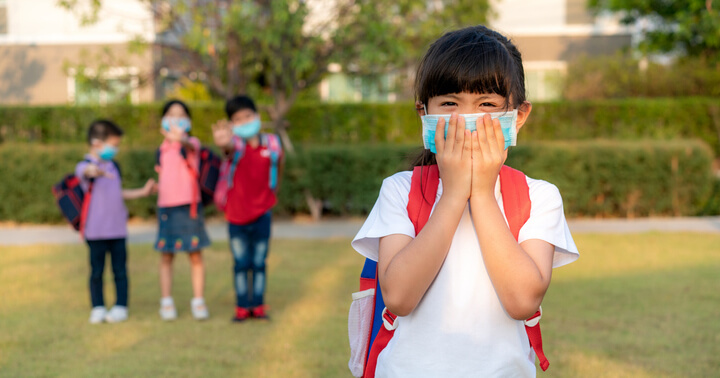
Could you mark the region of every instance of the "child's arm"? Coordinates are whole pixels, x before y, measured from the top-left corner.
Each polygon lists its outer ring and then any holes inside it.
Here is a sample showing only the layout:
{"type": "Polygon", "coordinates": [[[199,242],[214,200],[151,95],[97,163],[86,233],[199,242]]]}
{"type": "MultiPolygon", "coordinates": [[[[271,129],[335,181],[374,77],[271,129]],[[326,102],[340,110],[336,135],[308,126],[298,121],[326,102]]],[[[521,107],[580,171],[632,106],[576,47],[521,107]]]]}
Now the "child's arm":
{"type": "Polygon", "coordinates": [[[224,156],[227,157],[233,152],[234,148],[232,141],[232,132],[231,128],[229,124],[226,120],[220,120],[212,125],[213,136],[214,142],[222,151],[224,156]]]}
{"type": "Polygon", "coordinates": [[[470,194],[470,132],[465,130],[464,119],[458,120],[457,114],[453,114],[449,123],[448,138],[444,141],[444,119],[438,122],[436,133],[437,158],[443,185],[443,193],[427,223],[414,239],[405,235],[394,234],[381,238],[379,244],[378,275],[384,301],[389,310],[397,315],[404,316],[412,312],[422,298],[439,271],[447,254],[470,194]]]}
{"type": "Polygon", "coordinates": [[[470,201],[472,219],[478,238],[484,262],[491,281],[506,312],[514,319],[523,320],[533,315],[538,309],[550,283],[552,269],[554,246],[544,241],[535,239],[518,244],[507,225],[495,197],[495,186],[499,172],[507,156],[504,150],[504,140],[499,122],[486,115],[482,127],[478,126],[478,130],[472,133],[472,152],[473,174],[470,201]]]}
{"type": "Polygon", "coordinates": [[[132,189],[125,189],[122,191],[123,199],[128,200],[136,199],[145,197],[149,196],[152,192],[156,190],[156,184],[155,180],[151,178],[147,180],[146,184],[142,188],[132,189]]]}

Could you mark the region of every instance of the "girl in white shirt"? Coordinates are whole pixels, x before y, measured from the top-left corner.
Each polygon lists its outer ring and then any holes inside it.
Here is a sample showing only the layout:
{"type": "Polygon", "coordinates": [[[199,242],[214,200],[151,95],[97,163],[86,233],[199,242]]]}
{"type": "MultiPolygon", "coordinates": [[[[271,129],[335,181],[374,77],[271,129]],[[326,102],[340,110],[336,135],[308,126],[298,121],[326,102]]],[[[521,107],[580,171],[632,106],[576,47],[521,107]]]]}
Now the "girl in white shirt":
{"type": "Polygon", "coordinates": [[[531,203],[530,217],[515,240],[504,217],[498,174],[507,157],[504,135],[498,120],[485,115],[477,119],[477,131],[466,130],[464,114],[507,112],[517,110],[516,129],[520,131],[533,107],[526,99],[521,54],[509,39],[483,26],[475,26],[447,33],[431,45],[418,67],[415,86],[417,114],[451,114],[445,139],[445,119],[438,119],[434,140],[436,154],[427,148],[414,165],[439,164],[440,180],[435,204],[426,226],[416,235],[407,211],[412,172],[400,172],[384,180],[378,199],[367,220],[353,241],[353,247],[362,255],[378,262],[378,278],[387,309],[397,315],[398,326],[392,339],[378,357],[375,377],[535,377],[534,354],[529,344],[523,321],[537,312],[550,283],[552,269],[578,259],[578,252],[564,218],[562,199],[556,187],[548,182],[527,178],[531,203]]]}

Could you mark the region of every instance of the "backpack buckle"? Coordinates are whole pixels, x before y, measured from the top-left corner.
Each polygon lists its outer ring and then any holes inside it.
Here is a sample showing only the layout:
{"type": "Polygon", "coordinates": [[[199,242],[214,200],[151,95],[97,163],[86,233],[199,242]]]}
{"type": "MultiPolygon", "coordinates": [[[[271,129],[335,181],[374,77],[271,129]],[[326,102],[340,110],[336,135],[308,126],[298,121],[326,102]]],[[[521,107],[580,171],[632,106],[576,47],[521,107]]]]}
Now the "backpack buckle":
{"type": "Polygon", "coordinates": [[[383,310],[382,315],[383,323],[385,328],[389,331],[393,331],[397,328],[398,324],[396,320],[397,318],[398,317],[387,310],[387,306],[383,310]]]}
{"type": "Polygon", "coordinates": [[[539,322],[542,316],[542,307],[540,306],[539,310],[532,316],[526,320],[524,322],[526,327],[535,327],[539,322]]]}

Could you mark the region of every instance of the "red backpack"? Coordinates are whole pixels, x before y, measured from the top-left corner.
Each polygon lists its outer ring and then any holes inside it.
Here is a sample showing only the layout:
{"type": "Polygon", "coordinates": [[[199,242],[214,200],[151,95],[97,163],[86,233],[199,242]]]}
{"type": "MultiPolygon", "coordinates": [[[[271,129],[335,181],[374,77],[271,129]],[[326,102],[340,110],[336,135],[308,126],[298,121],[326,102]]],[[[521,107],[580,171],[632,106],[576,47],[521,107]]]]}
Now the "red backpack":
{"type": "MultiPolygon", "coordinates": [[[[391,339],[397,326],[395,322],[396,316],[385,307],[377,277],[377,263],[367,258],[360,279],[360,292],[354,293],[349,318],[349,330],[351,349],[351,358],[348,366],[355,377],[374,378],[378,356],[391,339]]],[[[524,173],[504,165],[499,174],[505,215],[510,229],[517,241],[520,229],[529,220],[531,205],[526,178],[524,173]]],[[[417,235],[427,222],[435,202],[439,180],[439,171],[437,165],[414,167],[407,208],[409,217],[413,224],[417,235]]],[[[540,366],[543,371],[547,370],[549,363],[542,350],[542,339],[539,323],[542,313],[541,307],[534,315],[524,322],[529,341],[540,362],[540,366]]]]}

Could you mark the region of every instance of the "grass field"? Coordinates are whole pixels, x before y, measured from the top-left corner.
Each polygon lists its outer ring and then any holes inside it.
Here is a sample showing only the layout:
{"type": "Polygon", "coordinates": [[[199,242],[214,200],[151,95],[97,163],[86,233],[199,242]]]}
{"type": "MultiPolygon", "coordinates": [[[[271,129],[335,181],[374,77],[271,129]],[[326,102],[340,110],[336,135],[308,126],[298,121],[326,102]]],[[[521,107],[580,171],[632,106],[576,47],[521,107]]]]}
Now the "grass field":
{"type": "MultiPolygon", "coordinates": [[[[0,256],[0,377],[56,376],[67,377],[156,376],[249,377],[348,377],[347,314],[351,292],[355,290],[362,259],[351,250],[348,239],[322,241],[278,240],[270,247],[268,300],[273,320],[230,323],[234,303],[231,281],[232,262],[226,244],[218,243],[205,253],[208,277],[206,298],[211,312],[211,320],[196,323],[190,315],[189,267],[185,258],[176,260],[174,294],[180,315],[177,321],[163,324],[157,314],[159,291],[157,280],[158,255],[147,245],[130,245],[131,319],[123,324],[90,326],[86,320],[89,314],[87,249],[82,246],[57,246],[3,247],[0,256]]],[[[670,234],[651,233],[623,235],[579,235],[575,238],[582,255],[578,262],[555,271],[551,288],[544,302],[543,335],[551,369],[539,377],[716,377],[720,368],[720,235],[680,233],[670,234]]],[[[112,301],[111,273],[106,276],[106,297],[112,301]]]]}

